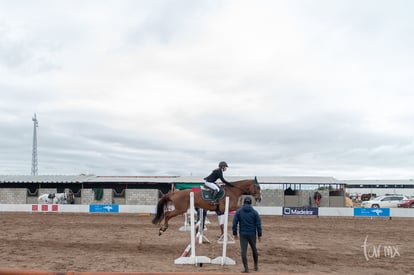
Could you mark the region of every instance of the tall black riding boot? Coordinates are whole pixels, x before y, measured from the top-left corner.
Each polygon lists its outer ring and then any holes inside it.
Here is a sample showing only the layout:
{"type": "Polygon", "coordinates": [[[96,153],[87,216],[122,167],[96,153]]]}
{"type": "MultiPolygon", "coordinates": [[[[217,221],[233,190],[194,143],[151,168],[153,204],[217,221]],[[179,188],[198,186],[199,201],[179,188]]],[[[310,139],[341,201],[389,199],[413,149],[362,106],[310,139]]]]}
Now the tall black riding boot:
{"type": "Polygon", "coordinates": [[[213,205],[217,204],[217,198],[216,198],[218,194],[218,191],[216,190],[212,190],[211,193],[211,204],[213,205]]]}

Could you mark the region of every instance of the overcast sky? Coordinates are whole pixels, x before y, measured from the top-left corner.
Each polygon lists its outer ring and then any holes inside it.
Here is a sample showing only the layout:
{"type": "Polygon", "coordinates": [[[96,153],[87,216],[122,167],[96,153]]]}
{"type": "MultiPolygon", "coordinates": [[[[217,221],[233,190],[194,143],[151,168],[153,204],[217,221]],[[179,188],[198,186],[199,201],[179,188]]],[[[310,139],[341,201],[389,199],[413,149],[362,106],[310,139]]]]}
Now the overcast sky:
{"type": "Polygon", "coordinates": [[[206,176],[223,159],[230,165],[224,176],[327,176],[339,179],[414,179],[414,30],[414,1],[331,1],[239,1],[195,1],[28,1],[0,0],[0,175],[31,175],[33,128],[32,116],[36,113],[38,120],[38,175],[75,175],[80,174],[136,176],[152,175],[206,176]]]}

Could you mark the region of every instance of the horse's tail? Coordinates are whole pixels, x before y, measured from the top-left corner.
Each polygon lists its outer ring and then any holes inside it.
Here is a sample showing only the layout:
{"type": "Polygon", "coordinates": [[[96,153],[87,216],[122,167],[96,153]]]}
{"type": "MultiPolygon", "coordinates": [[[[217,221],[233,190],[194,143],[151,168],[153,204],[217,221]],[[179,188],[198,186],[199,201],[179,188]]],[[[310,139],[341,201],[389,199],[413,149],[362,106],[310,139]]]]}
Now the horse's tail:
{"type": "Polygon", "coordinates": [[[160,199],[157,205],[157,210],[155,216],[152,221],[153,224],[159,224],[164,217],[164,215],[165,205],[168,203],[169,199],[169,194],[166,194],[160,199]]]}

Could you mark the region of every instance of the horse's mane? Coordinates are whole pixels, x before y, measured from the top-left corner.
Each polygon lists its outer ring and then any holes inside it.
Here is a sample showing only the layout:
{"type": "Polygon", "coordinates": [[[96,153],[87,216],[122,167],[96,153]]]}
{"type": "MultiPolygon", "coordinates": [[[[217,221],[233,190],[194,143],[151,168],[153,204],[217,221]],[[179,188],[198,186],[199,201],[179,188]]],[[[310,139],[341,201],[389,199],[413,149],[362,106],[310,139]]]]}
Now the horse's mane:
{"type": "Polygon", "coordinates": [[[232,182],[231,183],[235,185],[236,185],[246,182],[252,182],[256,185],[257,184],[259,184],[256,177],[253,179],[247,179],[239,180],[232,182]]]}
{"type": "Polygon", "coordinates": [[[233,184],[240,184],[238,183],[249,181],[248,179],[244,179],[242,180],[238,180],[231,183],[233,184]]]}

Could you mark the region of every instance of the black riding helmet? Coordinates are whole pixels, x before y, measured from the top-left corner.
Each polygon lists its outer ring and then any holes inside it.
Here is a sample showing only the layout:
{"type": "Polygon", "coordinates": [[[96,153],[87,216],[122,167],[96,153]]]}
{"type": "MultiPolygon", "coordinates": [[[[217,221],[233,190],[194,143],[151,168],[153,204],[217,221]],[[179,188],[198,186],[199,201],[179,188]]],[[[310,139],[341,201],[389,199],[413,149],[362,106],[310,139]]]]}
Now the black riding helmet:
{"type": "Polygon", "coordinates": [[[225,161],[221,161],[219,164],[219,168],[228,167],[227,163],[225,161]]]}

